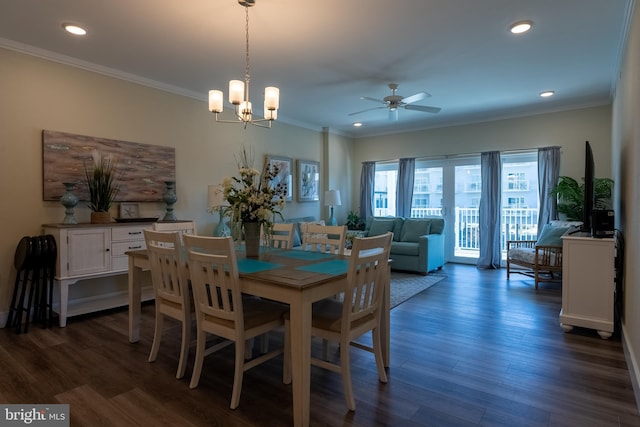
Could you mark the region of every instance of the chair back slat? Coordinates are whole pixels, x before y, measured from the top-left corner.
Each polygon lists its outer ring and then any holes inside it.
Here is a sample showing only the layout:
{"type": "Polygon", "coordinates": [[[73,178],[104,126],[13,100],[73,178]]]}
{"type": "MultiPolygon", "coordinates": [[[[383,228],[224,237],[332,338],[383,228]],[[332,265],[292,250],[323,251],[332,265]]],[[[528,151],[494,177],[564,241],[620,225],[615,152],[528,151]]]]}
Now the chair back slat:
{"type": "Polygon", "coordinates": [[[308,224],[304,237],[303,248],[306,250],[324,252],[328,252],[343,255],[344,251],[346,232],[346,226],[331,226],[315,224],[308,224]]]}
{"type": "Polygon", "coordinates": [[[157,231],[172,232],[177,232],[180,236],[182,244],[183,242],[183,235],[188,234],[193,235],[197,235],[195,221],[179,221],[177,222],[157,222],[153,223],[153,230],[157,231]]]}
{"type": "Polygon", "coordinates": [[[343,306],[343,316],[344,328],[353,322],[369,316],[379,318],[381,304],[385,286],[387,286],[389,278],[388,260],[393,233],[387,233],[383,235],[365,238],[355,238],[351,254],[347,279],[347,288],[345,292],[345,302],[343,306]]]}
{"type": "Polygon", "coordinates": [[[144,229],[144,233],[151,269],[150,269],[154,291],[157,297],[178,304],[189,304],[187,287],[188,281],[186,266],[182,257],[182,247],[180,237],[177,232],[160,232],[144,229]]]}
{"type": "Polygon", "coordinates": [[[273,226],[273,232],[271,236],[271,246],[275,248],[286,249],[291,249],[293,245],[294,223],[274,223],[273,226]]]}
{"type": "Polygon", "coordinates": [[[190,275],[196,303],[196,314],[198,321],[206,319],[211,320],[217,319],[234,322],[236,328],[243,329],[243,312],[236,259],[232,237],[209,237],[184,235],[185,245],[189,263],[190,275]]]}

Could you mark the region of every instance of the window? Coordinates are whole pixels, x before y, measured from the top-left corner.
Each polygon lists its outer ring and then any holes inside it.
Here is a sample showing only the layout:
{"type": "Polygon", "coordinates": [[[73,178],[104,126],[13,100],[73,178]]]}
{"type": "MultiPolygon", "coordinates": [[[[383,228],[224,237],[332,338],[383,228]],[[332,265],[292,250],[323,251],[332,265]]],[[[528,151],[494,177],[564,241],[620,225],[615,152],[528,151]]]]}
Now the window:
{"type": "Polygon", "coordinates": [[[398,163],[394,162],[392,163],[376,163],[374,183],[374,216],[396,216],[396,191],[397,185],[398,163]]]}
{"type": "Polygon", "coordinates": [[[537,153],[531,153],[503,154],[502,159],[503,178],[502,187],[502,215],[501,222],[502,230],[501,237],[502,241],[503,257],[506,257],[506,240],[521,240],[526,239],[535,240],[537,233],[537,227],[539,203],[538,199],[537,160],[537,153]]]}
{"type": "Polygon", "coordinates": [[[526,208],[525,202],[525,198],[523,197],[508,197],[507,200],[507,207],[514,208],[526,208]]]}
{"type": "Polygon", "coordinates": [[[417,161],[415,170],[413,196],[411,210],[411,217],[421,218],[436,215],[441,215],[443,170],[441,166],[435,167],[429,165],[433,164],[426,161],[417,161]]]}
{"type": "MultiPolygon", "coordinates": [[[[528,186],[529,188],[528,182],[526,178],[525,172],[507,172],[507,190],[522,191],[528,191],[528,186]]],[[[525,165],[521,165],[519,166],[525,167],[525,165]]]]}
{"type": "Polygon", "coordinates": [[[457,177],[461,179],[461,183],[464,189],[464,192],[481,192],[481,170],[480,165],[461,166],[461,171],[457,173],[457,177]]]}

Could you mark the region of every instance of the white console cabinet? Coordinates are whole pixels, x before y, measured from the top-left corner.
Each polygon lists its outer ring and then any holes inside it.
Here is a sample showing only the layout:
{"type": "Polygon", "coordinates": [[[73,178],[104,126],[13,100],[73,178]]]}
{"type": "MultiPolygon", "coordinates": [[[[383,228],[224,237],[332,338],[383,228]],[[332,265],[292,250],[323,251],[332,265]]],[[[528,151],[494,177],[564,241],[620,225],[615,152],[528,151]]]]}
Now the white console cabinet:
{"type": "Polygon", "coordinates": [[[571,331],[574,326],[596,329],[601,338],[606,339],[610,337],[614,331],[615,266],[615,240],[611,238],[595,238],[582,234],[563,236],[562,304],[562,309],[559,316],[560,325],[566,333],[571,331]]]}
{"type": "MultiPolygon", "coordinates": [[[[131,250],[137,250],[146,248],[142,229],[151,227],[151,223],[114,223],[112,224],[80,224],[76,225],[48,224],[43,225],[44,233],[53,235],[56,241],[58,254],[55,279],[59,289],[57,305],[61,327],[66,326],[66,317],[122,306],[128,303],[126,291],[93,296],[69,302],[69,286],[77,283],[82,280],[128,273],[128,257],[125,253],[131,250]]],[[[153,298],[152,287],[143,290],[143,301],[153,298]]]]}

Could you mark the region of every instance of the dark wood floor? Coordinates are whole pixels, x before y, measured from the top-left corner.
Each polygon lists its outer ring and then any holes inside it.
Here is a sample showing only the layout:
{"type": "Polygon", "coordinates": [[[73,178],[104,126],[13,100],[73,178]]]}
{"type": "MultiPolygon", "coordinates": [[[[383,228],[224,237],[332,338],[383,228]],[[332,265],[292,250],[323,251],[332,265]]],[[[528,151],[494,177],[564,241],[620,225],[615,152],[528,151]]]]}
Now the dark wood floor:
{"type": "MultiPolygon", "coordinates": [[[[516,276],[507,283],[505,271],[479,271],[475,267],[449,264],[443,269],[448,278],[391,311],[391,364],[388,384],[379,384],[372,355],[352,348],[353,382],[357,411],[347,411],[338,374],[312,368],[311,425],[319,426],[640,426],[639,416],[619,336],[604,341],[592,330],[577,330],[566,335],[557,324],[562,295],[559,284],[543,284],[536,293],[531,279],[516,276]]],[[[154,305],[143,306],[142,341],[134,345],[127,342],[127,310],[119,310],[81,318],[70,318],[67,328],[31,329],[28,334],[17,335],[11,330],[0,330],[0,403],[70,403],[71,426],[283,426],[292,425],[291,388],[281,383],[282,359],[277,358],[246,373],[239,409],[229,410],[233,365],[232,349],[206,358],[199,388],[190,391],[188,385],[193,356],[184,379],[176,380],[179,332],[177,325],[167,334],[156,363],[147,363],[153,330],[154,305]]]]}

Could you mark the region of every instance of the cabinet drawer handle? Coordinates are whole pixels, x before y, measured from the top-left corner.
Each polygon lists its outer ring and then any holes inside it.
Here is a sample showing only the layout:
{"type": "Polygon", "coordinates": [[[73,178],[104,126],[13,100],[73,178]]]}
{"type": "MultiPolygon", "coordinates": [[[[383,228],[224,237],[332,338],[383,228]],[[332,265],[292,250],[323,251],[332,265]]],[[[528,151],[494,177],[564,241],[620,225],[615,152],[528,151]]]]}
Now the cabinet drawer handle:
{"type": "Polygon", "coordinates": [[[142,249],[142,246],[138,245],[140,246],[129,246],[128,250],[129,248],[129,250],[138,249],[142,249]]]}
{"type": "Polygon", "coordinates": [[[143,233],[140,231],[136,232],[128,232],[129,235],[138,235],[143,233]]]}

